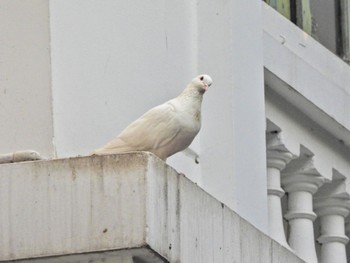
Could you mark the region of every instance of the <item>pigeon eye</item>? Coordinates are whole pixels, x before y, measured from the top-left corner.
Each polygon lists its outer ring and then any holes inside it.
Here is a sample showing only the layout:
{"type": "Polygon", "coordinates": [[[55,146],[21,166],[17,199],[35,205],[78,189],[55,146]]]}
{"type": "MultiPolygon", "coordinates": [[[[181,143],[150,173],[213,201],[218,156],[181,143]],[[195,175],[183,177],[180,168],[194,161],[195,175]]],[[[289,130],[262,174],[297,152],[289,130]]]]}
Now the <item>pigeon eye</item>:
{"type": "Polygon", "coordinates": [[[202,76],[201,75],[200,80],[203,81],[204,77],[202,76]]]}

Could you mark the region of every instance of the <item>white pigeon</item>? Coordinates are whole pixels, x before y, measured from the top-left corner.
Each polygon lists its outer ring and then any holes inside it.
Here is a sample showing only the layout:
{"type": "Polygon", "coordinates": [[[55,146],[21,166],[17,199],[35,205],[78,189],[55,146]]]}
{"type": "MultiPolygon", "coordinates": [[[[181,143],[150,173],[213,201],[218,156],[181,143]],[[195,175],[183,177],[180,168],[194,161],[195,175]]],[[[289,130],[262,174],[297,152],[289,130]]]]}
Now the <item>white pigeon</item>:
{"type": "Polygon", "coordinates": [[[212,80],[210,76],[203,74],[193,79],[179,96],[149,110],[138,119],[133,122],[122,131],[118,136],[103,147],[92,152],[93,155],[100,155],[136,151],[148,151],[153,153],[165,161],[170,156],[187,148],[198,133],[201,127],[201,107],[203,95],[212,83],[212,80]]]}

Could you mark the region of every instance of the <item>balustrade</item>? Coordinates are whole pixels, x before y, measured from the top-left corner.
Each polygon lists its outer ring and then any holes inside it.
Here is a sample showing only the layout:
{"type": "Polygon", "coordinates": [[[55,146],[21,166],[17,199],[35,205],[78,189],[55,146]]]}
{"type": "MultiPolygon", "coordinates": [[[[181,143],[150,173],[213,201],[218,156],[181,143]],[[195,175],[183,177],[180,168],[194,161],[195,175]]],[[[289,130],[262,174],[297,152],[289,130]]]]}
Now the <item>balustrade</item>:
{"type": "Polygon", "coordinates": [[[279,132],[272,132],[266,134],[267,148],[267,177],[268,199],[269,227],[269,232],[270,236],[276,240],[285,247],[289,248],[286,238],[283,225],[283,217],[282,212],[281,199],[285,193],[281,186],[280,174],[281,170],[285,168],[286,164],[295,156],[285,148],[282,142],[281,135],[279,132]]]}
{"type": "Polygon", "coordinates": [[[350,196],[347,190],[346,177],[334,170],[332,180],[327,180],[320,173],[315,166],[313,153],[305,147],[301,146],[298,156],[289,151],[283,141],[282,133],[278,130],[274,131],[266,132],[267,159],[267,184],[269,223],[269,234],[282,245],[292,250],[301,258],[307,262],[312,263],[347,263],[347,255],[346,246],[349,240],[346,234],[350,234],[350,196]],[[283,223],[283,216],[281,199],[287,192],[287,212],[284,216],[288,222],[288,233],[285,233],[283,223]],[[315,238],[313,221],[318,217],[319,219],[319,236],[315,238]],[[315,243],[316,239],[320,246],[319,256],[316,252],[315,243]]]}

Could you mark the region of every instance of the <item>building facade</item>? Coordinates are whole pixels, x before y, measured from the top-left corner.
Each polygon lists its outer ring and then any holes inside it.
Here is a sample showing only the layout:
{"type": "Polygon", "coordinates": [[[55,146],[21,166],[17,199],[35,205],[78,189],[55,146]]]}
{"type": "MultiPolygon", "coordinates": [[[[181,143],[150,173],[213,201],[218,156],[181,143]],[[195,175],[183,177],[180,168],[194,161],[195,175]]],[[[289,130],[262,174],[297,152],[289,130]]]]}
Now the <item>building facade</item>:
{"type": "Polygon", "coordinates": [[[345,0],[337,5],[327,6],[326,1],[318,6],[310,1],[224,1],[146,1],[126,2],[111,0],[38,1],[0,0],[0,118],[2,125],[0,132],[0,148],[2,153],[32,149],[51,159],[83,156],[104,144],[116,135],[128,124],[150,108],[178,95],[193,77],[201,73],[209,74],[214,82],[205,96],[202,107],[202,129],[190,148],[199,155],[199,163],[180,153],[169,159],[168,163],[220,202],[306,262],[347,262],[349,200],[350,150],[350,71],[348,63],[348,6],[345,0]],[[338,10],[334,18],[325,11],[338,10]]]}

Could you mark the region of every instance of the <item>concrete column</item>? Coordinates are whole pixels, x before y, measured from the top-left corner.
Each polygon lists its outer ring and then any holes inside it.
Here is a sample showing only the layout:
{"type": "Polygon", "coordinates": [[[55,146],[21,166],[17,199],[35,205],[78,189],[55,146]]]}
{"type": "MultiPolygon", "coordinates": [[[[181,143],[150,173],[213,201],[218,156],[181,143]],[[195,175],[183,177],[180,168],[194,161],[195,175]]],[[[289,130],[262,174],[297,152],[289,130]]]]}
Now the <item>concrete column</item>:
{"type": "Polygon", "coordinates": [[[210,96],[206,96],[205,101],[206,106],[202,110],[202,127],[200,137],[200,147],[201,175],[200,186],[208,192],[236,211],[255,226],[264,231],[268,232],[268,210],[266,190],[266,186],[265,111],[263,65],[261,11],[262,4],[260,0],[244,1],[238,0],[228,1],[222,0],[218,1],[204,0],[197,3],[198,30],[197,37],[198,49],[198,72],[206,72],[212,76],[217,88],[211,89],[210,96]]]}
{"type": "Polygon", "coordinates": [[[333,180],[332,182],[323,186],[314,198],[314,207],[316,212],[320,219],[320,235],[317,240],[321,245],[320,262],[325,263],[331,263],[335,262],[340,263],[347,263],[346,246],[349,240],[345,233],[345,218],[349,215],[350,209],[350,203],[349,196],[346,190],[345,180],[333,180]]]}
{"type": "MultiPolygon", "coordinates": [[[[350,216],[348,216],[345,220],[345,230],[346,236],[348,236],[349,238],[350,234],[350,216]]],[[[350,258],[350,250],[349,245],[350,247],[349,241],[346,246],[346,250],[347,258],[350,258]]]]}
{"type": "Polygon", "coordinates": [[[1,0],[0,5],[0,115],[1,128],[0,133],[0,154],[24,150],[32,149],[45,156],[54,157],[52,103],[51,80],[50,42],[49,19],[49,1],[33,0],[29,1],[13,0],[1,0]]]}
{"type": "Polygon", "coordinates": [[[288,151],[284,146],[281,141],[280,133],[266,133],[267,149],[267,180],[268,198],[269,232],[270,236],[287,248],[289,248],[286,238],[283,225],[283,217],[282,212],[281,199],[285,193],[281,186],[281,173],[280,175],[281,170],[285,168],[286,164],[293,158],[293,154],[288,151]]]}
{"type": "Polygon", "coordinates": [[[324,179],[313,166],[312,158],[309,156],[302,155],[297,159],[292,161],[282,173],[282,186],[288,194],[288,211],[285,217],[289,222],[290,228],[290,232],[288,242],[291,247],[295,252],[299,256],[304,260],[311,263],[318,263],[315,247],[315,243],[313,223],[317,216],[313,211],[313,195],[323,183],[324,179]]]}
{"type": "Polygon", "coordinates": [[[330,263],[334,262],[341,263],[347,263],[346,251],[345,247],[349,240],[348,236],[345,236],[344,223],[344,218],[349,212],[348,210],[342,207],[338,206],[330,207],[325,206],[321,207],[317,213],[320,217],[321,231],[321,236],[317,240],[321,245],[321,263],[330,263]]]}

